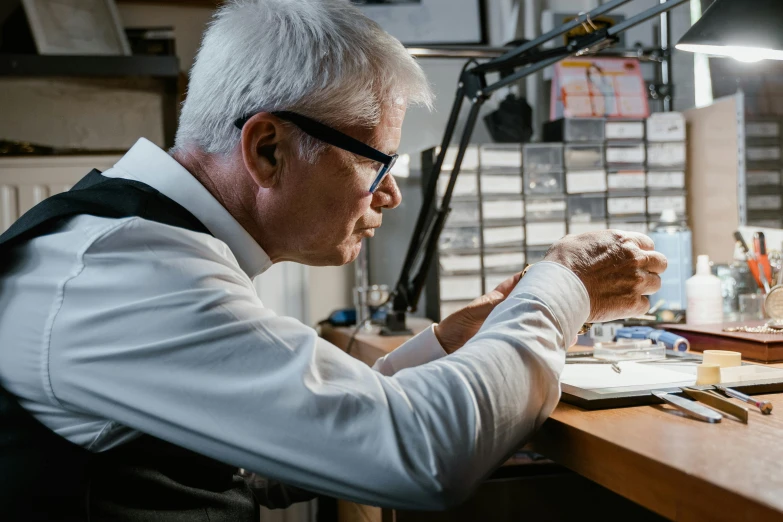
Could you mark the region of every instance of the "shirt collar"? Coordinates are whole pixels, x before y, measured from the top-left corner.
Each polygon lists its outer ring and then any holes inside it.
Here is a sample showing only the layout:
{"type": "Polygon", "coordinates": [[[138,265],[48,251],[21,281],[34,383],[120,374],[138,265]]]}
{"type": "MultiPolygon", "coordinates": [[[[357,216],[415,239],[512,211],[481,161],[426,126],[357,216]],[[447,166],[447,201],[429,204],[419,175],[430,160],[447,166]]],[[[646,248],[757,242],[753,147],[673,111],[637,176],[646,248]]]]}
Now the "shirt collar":
{"type": "Polygon", "coordinates": [[[214,236],[228,245],[242,269],[251,279],[268,269],[272,264],[270,258],[251,236],[196,178],[167,153],[145,138],[140,138],[136,143],[114,166],[103,173],[104,176],[139,181],[152,187],[185,208],[201,221],[214,236]]]}

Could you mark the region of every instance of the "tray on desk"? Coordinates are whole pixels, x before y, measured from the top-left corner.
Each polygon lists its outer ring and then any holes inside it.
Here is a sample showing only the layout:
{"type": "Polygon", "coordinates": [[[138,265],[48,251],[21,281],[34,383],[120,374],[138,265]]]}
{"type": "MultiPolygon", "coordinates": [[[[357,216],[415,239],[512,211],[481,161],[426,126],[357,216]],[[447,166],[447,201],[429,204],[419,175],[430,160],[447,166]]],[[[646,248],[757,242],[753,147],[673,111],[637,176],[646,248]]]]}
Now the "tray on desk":
{"type": "MultiPolygon", "coordinates": [[[[667,350],[667,357],[665,361],[652,361],[639,364],[650,371],[640,377],[647,383],[635,385],[621,381],[632,381],[635,374],[629,371],[628,363],[620,363],[621,368],[626,367],[625,374],[614,374],[609,364],[591,365],[566,365],[561,384],[562,392],[561,401],[589,410],[598,410],[654,404],[662,404],[661,400],[650,393],[654,390],[663,391],[683,396],[681,387],[694,386],[695,380],[695,364],[701,363],[702,355],[690,353],[684,354],[667,350]],[[608,386],[597,386],[586,381],[600,382],[605,378],[608,386]],[[683,380],[679,381],[670,371],[682,373],[683,380]],[[653,382],[657,373],[662,377],[660,382],[653,382]],[[576,385],[565,382],[570,379],[581,384],[576,385]],[[574,368],[578,368],[580,374],[575,375],[574,368]],[[591,368],[595,373],[590,376],[591,368]],[[658,372],[659,368],[666,371],[658,372]]],[[[722,384],[750,395],[783,392],[783,368],[775,368],[743,362],[743,366],[757,368],[755,374],[738,382],[726,382],[722,384]]]]}
{"type": "Polygon", "coordinates": [[[765,321],[756,321],[754,322],[730,323],[706,325],[663,325],[662,328],[684,337],[689,341],[691,350],[700,352],[711,349],[727,350],[740,352],[743,359],[749,359],[766,363],[783,362],[783,334],[756,334],[736,332],[723,332],[724,328],[734,326],[756,326],[763,325],[765,321]]]}

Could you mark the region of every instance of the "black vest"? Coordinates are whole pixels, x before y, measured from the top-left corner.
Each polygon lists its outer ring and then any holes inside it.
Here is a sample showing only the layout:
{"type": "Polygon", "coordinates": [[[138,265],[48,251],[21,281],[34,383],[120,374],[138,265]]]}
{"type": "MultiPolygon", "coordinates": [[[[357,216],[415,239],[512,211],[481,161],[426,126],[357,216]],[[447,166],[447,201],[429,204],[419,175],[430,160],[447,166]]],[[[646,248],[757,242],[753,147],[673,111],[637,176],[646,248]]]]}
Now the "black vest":
{"type": "MultiPolygon", "coordinates": [[[[254,521],[259,519],[259,502],[270,507],[285,507],[290,503],[314,498],[310,493],[268,481],[260,488],[250,488],[237,469],[147,435],[105,452],[93,453],[64,439],[41,424],[22,408],[15,397],[0,385],[0,521],[129,521],[146,520],[159,522],[222,521],[254,521]]],[[[13,263],[10,249],[36,237],[55,232],[67,219],[83,214],[114,218],[134,216],[207,234],[207,228],[186,209],[149,186],[139,182],[104,177],[94,169],[68,192],[50,197],[25,214],[0,236],[0,280],[13,263]]]]}

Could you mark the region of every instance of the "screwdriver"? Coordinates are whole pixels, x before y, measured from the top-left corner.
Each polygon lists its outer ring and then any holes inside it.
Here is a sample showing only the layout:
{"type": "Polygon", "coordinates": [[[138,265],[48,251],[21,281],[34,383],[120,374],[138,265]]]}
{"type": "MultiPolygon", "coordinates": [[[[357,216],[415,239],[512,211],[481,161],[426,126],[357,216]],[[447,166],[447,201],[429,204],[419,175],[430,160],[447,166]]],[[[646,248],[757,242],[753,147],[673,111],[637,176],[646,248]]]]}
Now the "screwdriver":
{"type": "Polygon", "coordinates": [[[759,287],[763,289],[764,286],[760,277],[760,266],[755,256],[749,249],[744,239],[739,231],[735,231],[734,235],[736,242],[741,248],[746,257],[746,262],[753,277],[759,287]]]}
{"type": "Polygon", "coordinates": [[[766,293],[768,293],[770,289],[770,281],[772,281],[772,277],[771,266],[769,262],[766,250],[765,234],[759,231],[754,234],[754,248],[757,262],[759,266],[759,277],[766,293]]]}
{"type": "Polygon", "coordinates": [[[757,407],[761,412],[761,413],[766,415],[771,414],[773,407],[772,403],[769,401],[758,401],[743,393],[728,387],[716,384],[715,387],[720,390],[728,396],[732,397],[757,407]]]}

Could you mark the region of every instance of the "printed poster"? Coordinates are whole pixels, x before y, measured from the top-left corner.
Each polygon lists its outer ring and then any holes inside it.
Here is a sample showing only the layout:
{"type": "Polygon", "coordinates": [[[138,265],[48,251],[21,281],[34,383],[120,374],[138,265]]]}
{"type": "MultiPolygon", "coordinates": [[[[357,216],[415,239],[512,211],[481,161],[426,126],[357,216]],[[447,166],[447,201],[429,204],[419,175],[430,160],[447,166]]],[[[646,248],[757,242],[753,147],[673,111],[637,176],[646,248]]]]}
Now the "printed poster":
{"type": "Polygon", "coordinates": [[[554,120],[564,117],[595,117],[639,119],[649,117],[649,110],[646,86],[641,71],[638,60],[618,58],[594,58],[574,58],[563,60],[555,65],[551,92],[550,119],[554,120]]]}

